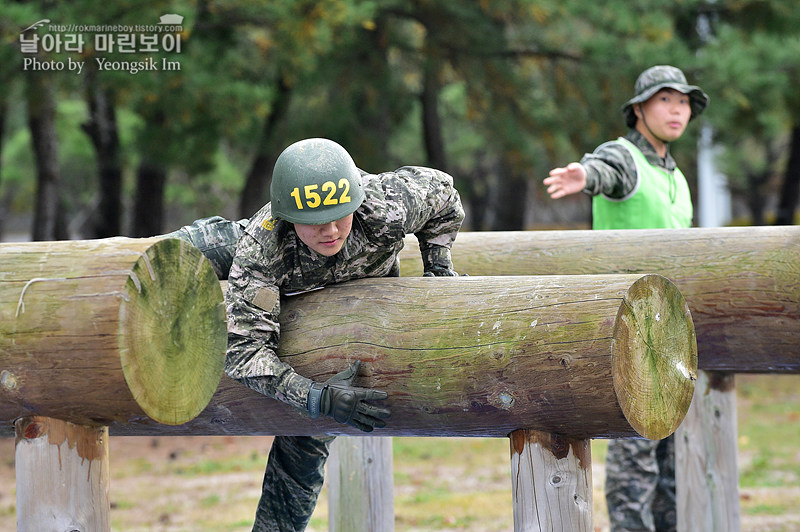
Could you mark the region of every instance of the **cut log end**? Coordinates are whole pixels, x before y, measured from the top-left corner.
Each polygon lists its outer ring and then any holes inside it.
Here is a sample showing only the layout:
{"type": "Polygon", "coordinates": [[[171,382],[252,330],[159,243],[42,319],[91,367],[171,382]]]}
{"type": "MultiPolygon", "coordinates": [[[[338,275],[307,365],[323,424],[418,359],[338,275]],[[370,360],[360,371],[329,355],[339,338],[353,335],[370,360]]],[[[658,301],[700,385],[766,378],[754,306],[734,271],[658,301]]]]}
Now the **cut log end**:
{"type": "Polygon", "coordinates": [[[687,303],[674,284],[665,277],[653,274],[643,276],[630,287],[618,311],[612,348],[612,370],[615,392],[624,415],[636,432],[648,439],[662,439],[673,433],[685,416],[692,399],[697,372],[697,349],[694,326],[687,303]]]}
{"type": "Polygon", "coordinates": [[[177,239],[162,239],[144,251],[132,269],[125,287],[126,296],[120,307],[119,331],[120,355],[124,375],[133,397],[146,414],[158,422],[175,425],[191,420],[203,410],[216,390],[223,371],[227,335],[225,313],[221,289],[211,265],[199,250],[177,239]]]}

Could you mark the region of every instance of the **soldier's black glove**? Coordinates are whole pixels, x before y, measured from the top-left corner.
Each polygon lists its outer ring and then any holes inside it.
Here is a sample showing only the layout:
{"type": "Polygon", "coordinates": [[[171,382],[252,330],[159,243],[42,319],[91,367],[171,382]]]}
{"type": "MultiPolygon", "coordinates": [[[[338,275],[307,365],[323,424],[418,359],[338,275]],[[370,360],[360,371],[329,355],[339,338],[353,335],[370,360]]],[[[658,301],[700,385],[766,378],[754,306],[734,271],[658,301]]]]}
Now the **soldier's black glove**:
{"type": "Polygon", "coordinates": [[[370,432],[375,428],[382,428],[386,426],[384,419],[390,418],[390,410],[367,404],[367,401],[384,400],[388,398],[388,393],[381,391],[363,388],[353,387],[352,383],[360,367],[360,361],[356,360],[349,368],[337,374],[324,383],[314,382],[308,395],[307,406],[310,417],[317,419],[321,413],[333,418],[338,422],[352,426],[364,432],[370,432]]]}
{"type": "Polygon", "coordinates": [[[432,267],[424,272],[422,276],[427,277],[450,276],[460,276],[457,272],[448,268],[440,267],[432,267]]]}
{"type": "Polygon", "coordinates": [[[428,277],[451,276],[459,276],[452,268],[451,252],[448,247],[430,244],[426,242],[420,241],[421,256],[423,265],[423,276],[428,277]]]}

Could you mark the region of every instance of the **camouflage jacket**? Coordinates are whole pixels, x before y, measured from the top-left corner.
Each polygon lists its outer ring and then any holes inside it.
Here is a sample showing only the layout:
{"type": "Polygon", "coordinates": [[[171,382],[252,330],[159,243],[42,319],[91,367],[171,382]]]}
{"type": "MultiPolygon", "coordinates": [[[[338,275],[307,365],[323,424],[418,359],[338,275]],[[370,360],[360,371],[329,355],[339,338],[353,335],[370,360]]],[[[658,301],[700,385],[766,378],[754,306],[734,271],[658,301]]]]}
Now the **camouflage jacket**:
{"type": "Polygon", "coordinates": [[[297,237],[292,224],[272,217],[269,203],[250,220],[238,243],[230,272],[226,301],[229,339],[225,373],[260,392],[305,410],[311,381],[299,375],[276,356],[279,343],[279,315],[281,298],[292,292],[308,290],[358,278],[387,276],[394,268],[406,234],[414,233],[418,238],[425,269],[438,266],[452,269],[450,249],[463,221],[464,212],[451,176],[437,170],[418,167],[403,167],[395,171],[374,175],[362,173],[366,199],[354,214],[352,229],[342,249],[332,257],[322,256],[310,249],[297,237]]]}
{"type": "MultiPolygon", "coordinates": [[[[586,168],[587,182],[583,192],[592,196],[602,193],[608,197],[618,199],[626,197],[636,188],[638,176],[634,161],[628,150],[614,141],[601,144],[592,154],[585,154],[580,162],[586,168]]],[[[657,154],[652,146],[641,133],[631,128],[625,138],[630,141],[640,149],[650,164],[664,168],[669,171],[673,171],[677,165],[671,155],[668,146],[666,155],[663,159],[657,154]]]]}
{"type": "Polygon", "coordinates": [[[235,221],[231,221],[219,216],[215,216],[196,220],[190,225],[185,226],[173,232],[163,235],[166,238],[178,238],[188,242],[199,249],[211,264],[219,280],[226,280],[230,270],[237,242],[249,222],[248,218],[235,221]]]}

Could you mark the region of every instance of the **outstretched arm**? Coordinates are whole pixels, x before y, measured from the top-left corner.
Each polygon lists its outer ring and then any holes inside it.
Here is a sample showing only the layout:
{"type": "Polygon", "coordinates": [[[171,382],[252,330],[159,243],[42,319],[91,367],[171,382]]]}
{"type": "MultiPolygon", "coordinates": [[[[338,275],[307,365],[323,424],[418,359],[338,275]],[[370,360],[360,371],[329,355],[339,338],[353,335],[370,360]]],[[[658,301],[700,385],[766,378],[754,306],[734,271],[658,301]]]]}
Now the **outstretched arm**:
{"type": "Polygon", "coordinates": [[[562,168],[555,168],[549,172],[549,176],[543,180],[543,183],[548,186],[547,191],[550,195],[552,199],[558,199],[576,193],[582,192],[586,188],[587,172],[583,165],[577,162],[573,162],[562,168]]]}

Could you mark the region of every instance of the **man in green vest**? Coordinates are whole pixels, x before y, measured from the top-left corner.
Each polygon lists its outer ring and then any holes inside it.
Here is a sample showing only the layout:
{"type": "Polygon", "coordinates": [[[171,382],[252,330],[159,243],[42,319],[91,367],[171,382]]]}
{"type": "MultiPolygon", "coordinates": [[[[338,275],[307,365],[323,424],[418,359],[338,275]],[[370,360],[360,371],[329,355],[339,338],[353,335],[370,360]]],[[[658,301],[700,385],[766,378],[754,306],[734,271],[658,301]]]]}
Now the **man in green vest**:
{"type": "MultiPolygon", "coordinates": [[[[544,182],[548,193],[554,199],[581,192],[592,196],[593,229],[691,228],[693,209],[688,185],[670,153],[670,144],[682,135],[689,122],[703,112],[709,101],[708,96],[697,86],[689,85],[682,71],[672,66],[658,65],[645,70],[635,82],[635,95],[622,108],[629,131],[625,136],[603,144],[577,162],[551,170],[544,182]]],[[[612,532],[643,531],[676,531],[675,475],[674,470],[674,437],[663,440],[612,440],[609,444],[606,475],[606,498],[612,532]]]]}

